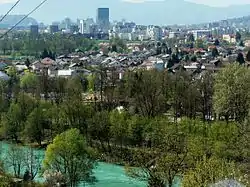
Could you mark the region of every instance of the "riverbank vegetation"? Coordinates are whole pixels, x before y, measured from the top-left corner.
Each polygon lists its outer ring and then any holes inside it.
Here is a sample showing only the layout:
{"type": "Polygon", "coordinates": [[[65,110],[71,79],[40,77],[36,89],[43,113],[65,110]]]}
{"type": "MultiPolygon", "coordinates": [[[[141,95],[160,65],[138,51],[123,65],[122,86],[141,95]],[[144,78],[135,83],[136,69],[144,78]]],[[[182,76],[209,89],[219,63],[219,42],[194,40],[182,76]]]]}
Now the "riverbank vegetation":
{"type": "MultiPolygon", "coordinates": [[[[39,76],[28,74],[20,77],[12,70],[9,74],[11,78],[8,82],[1,82],[0,92],[1,134],[2,139],[12,141],[16,143],[37,143],[41,148],[44,144],[50,144],[47,149],[44,163],[33,161],[43,168],[38,172],[47,172],[48,181],[65,183],[70,186],[76,186],[79,182],[92,183],[96,182],[91,176],[97,160],[125,165],[127,175],[146,182],[147,186],[154,187],[172,186],[181,178],[183,187],[196,186],[207,186],[228,179],[233,179],[247,186],[249,180],[248,175],[250,159],[250,110],[250,88],[249,84],[250,70],[243,66],[236,64],[232,64],[216,74],[205,73],[200,77],[193,76],[182,70],[172,74],[168,72],[147,71],[127,72],[122,80],[118,79],[115,72],[111,71],[112,76],[107,76],[102,69],[91,78],[82,76],[67,79],[61,78],[50,78],[44,73],[39,76]],[[68,166],[68,158],[72,161],[71,166],[75,166],[73,174],[68,166]],[[88,95],[94,95],[93,100],[87,100],[88,95]],[[87,170],[79,170],[79,167],[84,165],[87,170]]],[[[32,173],[31,169],[27,168],[27,173],[32,173]]],[[[18,172],[18,178],[23,175],[18,172]]],[[[13,160],[18,163],[18,158],[13,160]]]]}

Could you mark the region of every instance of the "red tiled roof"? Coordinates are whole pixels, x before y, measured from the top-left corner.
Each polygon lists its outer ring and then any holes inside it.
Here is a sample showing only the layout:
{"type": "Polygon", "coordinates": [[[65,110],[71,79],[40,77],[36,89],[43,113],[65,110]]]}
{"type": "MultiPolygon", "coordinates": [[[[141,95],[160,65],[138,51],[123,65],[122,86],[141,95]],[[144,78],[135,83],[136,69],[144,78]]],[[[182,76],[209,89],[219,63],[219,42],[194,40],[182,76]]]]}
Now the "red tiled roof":
{"type": "Polygon", "coordinates": [[[41,61],[42,64],[47,65],[51,65],[55,63],[55,61],[47,57],[42,60],[41,61]]]}

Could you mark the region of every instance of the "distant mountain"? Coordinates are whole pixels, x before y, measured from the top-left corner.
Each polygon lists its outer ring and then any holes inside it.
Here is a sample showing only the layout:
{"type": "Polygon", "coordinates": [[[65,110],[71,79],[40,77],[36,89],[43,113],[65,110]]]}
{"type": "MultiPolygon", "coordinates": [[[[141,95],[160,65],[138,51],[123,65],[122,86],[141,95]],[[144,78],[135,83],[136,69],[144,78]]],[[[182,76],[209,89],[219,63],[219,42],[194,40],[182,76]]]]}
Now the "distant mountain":
{"type": "MultiPolygon", "coordinates": [[[[93,0],[89,1],[77,0],[72,1],[64,0],[50,0],[31,16],[38,20],[47,23],[51,23],[51,22],[64,19],[65,17],[69,17],[75,20],[78,18],[96,17],[96,9],[99,7],[109,7],[111,20],[120,20],[124,18],[127,20],[134,21],[139,24],[154,24],[161,25],[184,24],[192,24],[215,21],[225,19],[250,15],[250,5],[237,5],[226,7],[212,7],[200,4],[191,3],[184,0],[154,0],[148,0],[143,3],[130,3],[125,0],[93,0]]],[[[39,3],[37,1],[23,0],[21,4],[16,7],[13,14],[26,14],[39,3]]],[[[7,9],[11,7],[11,4],[2,4],[0,7],[0,13],[4,13],[7,9]]]]}
{"type": "MultiPolygon", "coordinates": [[[[14,25],[19,21],[25,17],[25,15],[8,15],[8,17],[7,15],[1,23],[0,22],[0,27],[10,27],[14,25]]],[[[30,17],[26,18],[22,23],[21,22],[19,26],[29,27],[27,26],[31,25],[38,24],[38,23],[34,18],[30,17]]],[[[1,18],[3,17],[1,16],[0,16],[1,18]]]]}

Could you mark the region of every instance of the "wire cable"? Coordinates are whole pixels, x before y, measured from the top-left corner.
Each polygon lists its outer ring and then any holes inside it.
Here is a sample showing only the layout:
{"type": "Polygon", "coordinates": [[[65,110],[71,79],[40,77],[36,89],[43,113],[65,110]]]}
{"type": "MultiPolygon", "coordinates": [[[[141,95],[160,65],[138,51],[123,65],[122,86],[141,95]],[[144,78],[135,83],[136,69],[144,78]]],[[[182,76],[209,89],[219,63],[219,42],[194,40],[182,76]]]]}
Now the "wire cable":
{"type": "Polygon", "coordinates": [[[17,0],[16,2],[9,10],[0,20],[1,23],[4,19],[5,17],[6,19],[6,17],[18,4],[21,0],[17,0]]]}
{"type": "Polygon", "coordinates": [[[23,21],[38,9],[48,0],[44,0],[30,12],[19,21],[13,26],[2,35],[0,36],[0,40],[1,39],[5,36],[10,32],[23,21]]]}

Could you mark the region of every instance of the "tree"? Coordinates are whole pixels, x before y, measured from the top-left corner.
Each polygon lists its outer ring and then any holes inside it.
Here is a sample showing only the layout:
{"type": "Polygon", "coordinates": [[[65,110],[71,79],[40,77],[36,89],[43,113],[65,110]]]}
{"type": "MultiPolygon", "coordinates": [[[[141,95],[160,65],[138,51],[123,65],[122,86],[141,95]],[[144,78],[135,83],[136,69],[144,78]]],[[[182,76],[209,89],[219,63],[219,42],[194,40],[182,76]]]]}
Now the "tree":
{"type": "Polygon", "coordinates": [[[246,56],[246,60],[249,61],[250,61],[250,51],[248,51],[246,56]]]}
{"type": "Polygon", "coordinates": [[[215,78],[214,95],[213,101],[216,114],[220,116],[224,116],[227,121],[230,117],[240,122],[244,121],[245,117],[248,115],[249,107],[249,91],[250,86],[249,83],[250,75],[250,71],[245,67],[241,66],[238,64],[233,64],[228,66],[224,69],[218,74],[217,74],[215,78]]]}
{"type": "Polygon", "coordinates": [[[190,61],[189,55],[185,55],[185,62],[189,62],[189,59],[190,61]]]}
{"type": "Polygon", "coordinates": [[[237,42],[241,41],[241,36],[240,32],[236,32],[236,40],[237,42]]]}
{"type": "Polygon", "coordinates": [[[26,173],[25,171],[24,178],[28,179],[27,180],[27,181],[31,180],[31,181],[35,179],[35,178],[41,170],[43,155],[39,150],[36,150],[36,151],[32,148],[27,148],[24,153],[24,160],[25,164],[24,168],[26,168],[26,173]]]}
{"type": "Polygon", "coordinates": [[[215,57],[219,56],[219,53],[217,48],[216,47],[212,49],[212,56],[215,57]]]}
{"type": "Polygon", "coordinates": [[[41,55],[42,60],[43,59],[49,56],[49,53],[47,49],[45,48],[41,55]]]}
{"type": "Polygon", "coordinates": [[[243,41],[241,40],[239,44],[240,47],[245,47],[245,45],[243,41]]]}
{"type": "Polygon", "coordinates": [[[7,113],[4,117],[2,122],[4,127],[4,132],[6,137],[9,138],[13,139],[17,142],[18,142],[20,135],[20,134],[23,129],[23,124],[22,126],[23,121],[22,116],[20,105],[17,103],[11,103],[11,107],[10,105],[9,110],[7,113]]]}
{"type": "Polygon", "coordinates": [[[154,117],[164,111],[164,108],[168,98],[167,88],[170,81],[169,80],[168,82],[169,78],[164,72],[150,71],[141,71],[143,72],[130,73],[128,74],[126,86],[127,86],[126,90],[128,91],[128,95],[130,99],[131,105],[135,107],[139,114],[145,117],[154,117]]]}
{"type": "Polygon", "coordinates": [[[243,53],[238,53],[238,55],[236,61],[240,64],[244,64],[245,62],[244,56],[243,53]]]}
{"type": "Polygon", "coordinates": [[[122,154],[122,149],[125,142],[126,138],[128,134],[128,122],[127,124],[128,117],[127,113],[124,111],[120,112],[117,110],[115,110],[111,112],[110,117],[110,124],[111,122],[110,130],[113,138],[116,143],[117,141],[118,145],[120,145],[121,152],[122,154]]]}
{"type": "Polygon", "coordinates": [[[195,45],[196,48],[202,48],[203,50],[204,46],[204,43],[202,39],[197,39],[195,45]]]}
{"type": "Polygon", "coordinates": [[[35,93],[38,83],[38,78],[35,74],[31,73],[24,73],[26,74],[22,76],[20,80],[20,87],[26,91],[27,92],[31,92],[33,94],[35,93]]]}
{"type": "Polygon", "coordinates": [[[88,92],[93,93],[94,93],[95,89],[95,86],[96,76],[92,74],[87,77],[88,83],[88,92]]]}
{"type": "Polygon", "coordinates": [[[189,42],[194,42],[195,40],[194,35],[192,33],[188,35],[188,39],[186,40],[189,42]]]}
{"type": "Polygon", "coordinates": [[[25,65],[29,68],[30,64],[31,64],[29,59],[28,57],[25,61],[25,65]]]}
{"type": "Polygon", "coordinates": [[[197,62],[197,57],[198,56],[194,55],[190,57],[192,58],[190,60],[193,62],[197,62]]]}
{"type": "Polygon", "coordinates": [[[110,141],[111,133],[110,126],[109,113],[106,111],[100,111],[102,112],[97,112],[92,118],[90,121],[89,128],[89,132],[92,138],[92,139],[100,141],[102,147],[104,151],[106,151],[105,144],[105,142],[107,142],[109,147],[109,152],[110,150],[110,141]]]}
{"type": "Polygon", "coordinates": [[[128,175],[139,180],[145,181],[149,187],[162,187],[167,186],[172,187],[176,185],[175,182],[177,175],[182,174],[185,166],[185,161],[187,156],[186,137],[182,132],[177,129],[174,123],[166,122],[164,118],[157,118],[156,121],[148,131],[151,135],[152,140],[156,141],[150,149],[145,148],[134,152],[133,162],[141,169],[127,166],[126,171],[128,175]],[[152,132],[151,128],[155,128],[154,132],[152,132]],[[154,140],[153,139],[158,139],[154,140]]]}
{"type": "MultiPolygon", "coordinates": [[[[220,159],[214,158],[208,158],[204,157],[203,160],[197,162],[195,168],[188,171],[186,173],[184,176],[182,183],[182,187],[206,186],[214,185],[219,182],[221,182],[224,180],[232,179],[233,180],[238,180],[246,184],[247,184],[247,179],[243,176],[238,168],[234,163],[228,163],[225,161],[220,159]]],[[[228,186],[226,185],[220,185],[223,186],[228,186]]]]}
{"type": "Polygon", "coordinates": [[[215,39],[214,44],[215,46],[219,46],[220,45],[220,41],[217,39],[215,39]]]}
{"type": "Polygon", "coordinates": [[[42,145],[42,141],[44,137],[44,130],[46,125],[46,120],[45,109],[44,109],[41,107],[36,107],[29,115],[26,122],[25,131],[26,137],[30,138],[28,139],[32,141],[36,140],[35,141],[41,146],[42,145]]]}
{"type": "Polygon", "coordinates": [[[80,133],[80,131],[76,129],[71,129],[61,134],[57,135],[52,144],[48,145],[45,155],[45,159],[43,163],[44,169],[54,172],[55,171],[61,172],[66,179],[67,183],[70,187],[75,187],[80,182],[91,183],[95,183],[95,178],[93,175],[93,170],[96,164],[95,158],[92,150],[87,147],[86,141],[80,133]]]}
{"type": "Polygon", "coordinates": [[[25,152],[23,148],[16,146],[11,146],[7,152],[6,156],[5,161],[7,167],[12,169],[14,172],[14,176],[18,178],[21,178],[22,176],[22,170],[25,166],[25,152]]]}

